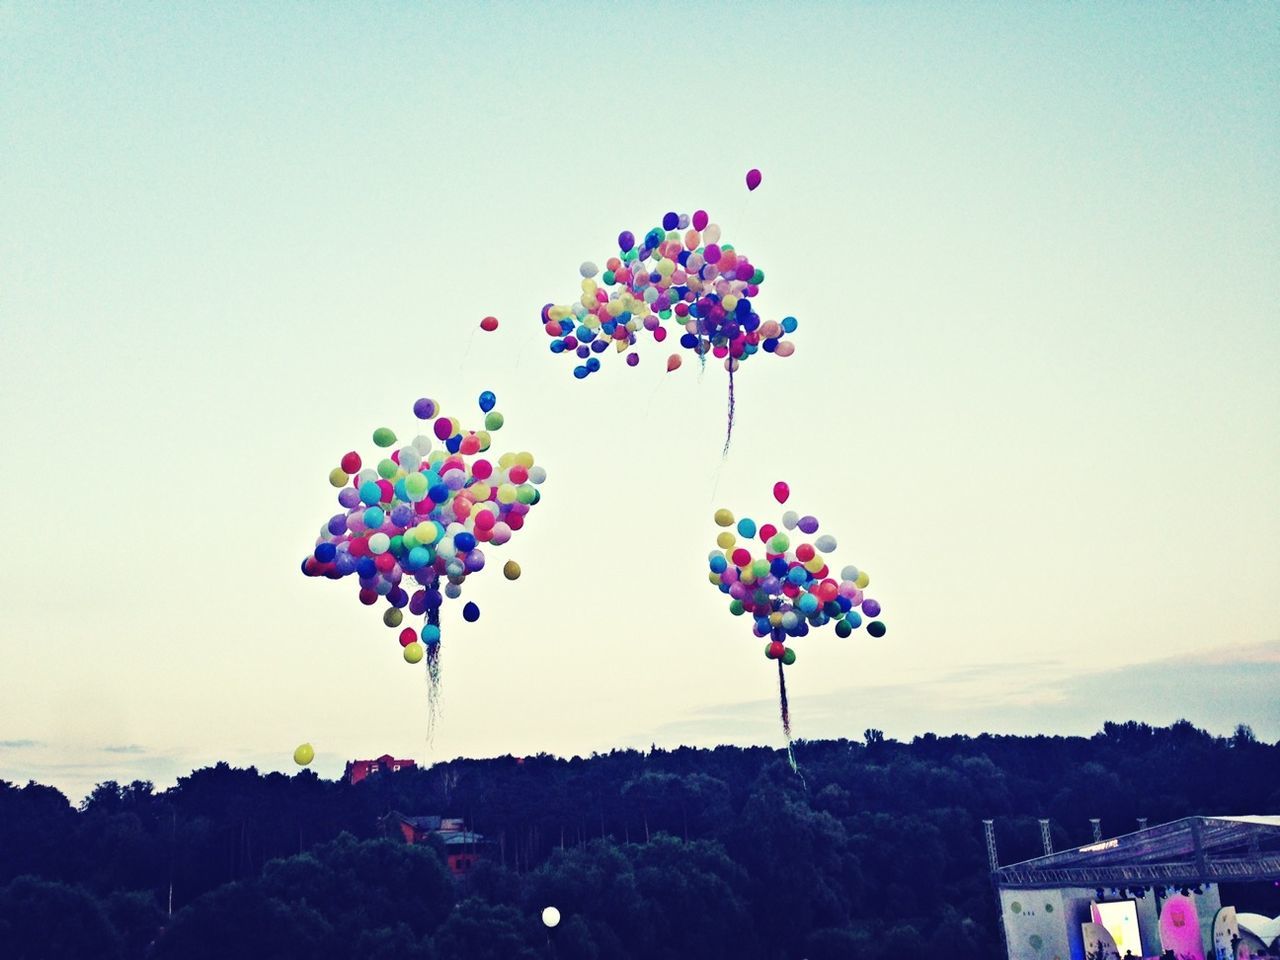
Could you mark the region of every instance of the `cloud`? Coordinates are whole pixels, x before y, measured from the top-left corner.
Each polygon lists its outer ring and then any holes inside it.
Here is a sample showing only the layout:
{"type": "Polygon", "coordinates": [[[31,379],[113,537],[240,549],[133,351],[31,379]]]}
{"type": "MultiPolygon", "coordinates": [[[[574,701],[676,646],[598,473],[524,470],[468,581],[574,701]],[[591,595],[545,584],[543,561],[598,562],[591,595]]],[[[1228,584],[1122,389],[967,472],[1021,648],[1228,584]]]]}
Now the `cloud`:
{"type": "Polygon", "coordinates": [[[112,745],[101,747],[104,752],[116,754],[141,755],[147,752],[146,748],[136,744],[128,744],[126,745],[112,745]]]}
{"type": "MultiPolygon", "coordinates": [[[[1100,670],[1054,661],[970,665],[929,679],[881,685],[861,684],[797,700],[793,694],[790,704],[794,735],[809,739],[860,738],[866,728],[876,728],[903,740],[925,732],[1090,735],[1110,720],[1138,720],[1162,726],[1184,718],[1217,734],[1229,734],[1239,722],[1250,725],[1262,740],[1280,740],[1280,700],[1273,695],[1280,683],[1280,643],[1213,649],[1191,655],[1100,670]]],[[[776,699],[713,705],[625,740],[631,744],[693,745],[779,743],[781,734],[776,699]]]]}
{"type": "Polygon", "coordinates": [[[40,741],[28,739],[15,739],[13,740],[0,740],[0,748],[7,749],[23,749],[40,747],[44,744],[40,741]]]}

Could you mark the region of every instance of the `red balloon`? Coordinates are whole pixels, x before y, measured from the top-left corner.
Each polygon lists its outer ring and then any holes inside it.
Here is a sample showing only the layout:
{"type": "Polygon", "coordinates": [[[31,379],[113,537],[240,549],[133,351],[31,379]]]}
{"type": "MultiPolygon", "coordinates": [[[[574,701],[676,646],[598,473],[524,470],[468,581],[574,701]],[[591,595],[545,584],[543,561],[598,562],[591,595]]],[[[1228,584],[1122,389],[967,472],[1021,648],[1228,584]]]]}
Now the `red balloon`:
{"type": "Polygon", "coordinates": [[[341,459],[340,465],[342,470],[349,475],[358,473],[362,464],[361,458],[357,452],[351,451],[344,455],[341,459]]]}
{"type": "Polygon", "coordinates": [[[406,626],[399,634],[399,642],[402,647],[406,647],[417,640],[417,633],[415,629],[406,626]]]}
{"type": "Polygon", "coordinates": [[[492,332],[498,328],[498,321],[495,317],[487,316],[481,320],[480,325],[481,329],[487,332],[492,332]]]}
{"type": "Polygon", "coordinates": [[[735,565],[739,567],[747,567],[751,562],[751,557],[750,552],[742,548],[738,548],[732,552],[731,558],[735,565]]]}
{"type": "Polygon", "coordinates": [[[781,504],[785,504],[789,497],[790,491],[789,486],[786,482],[780,481],[773,486],[773,494],[776,500],[781,504]]]}
{"type": "Polygon", "coordinates": [[[798,546],[795,551],[797,560],[803,563],[812,559],[815,554],[815,551],[812,545],[806,543],[798,546]]]}
{"type": "Polygon", "coordinates": [[[768,656],[772,659],[779,659],[785,654],[785,646],[782,642],[774,641],[770,643],[768,650],[768,656]]]}
{"type": "Polygon", "coordinates": [[[770,539],[778,533],[777,528],[771,524],[764,524],[759,530],[759,536],[762,542],[767,543],[770,539]]]}
{"type": "Polygon", "coordinates": [[[471,471],[474,478],[481,480],[487,479],[492,473],[492,464],[488,461],[484,459],[479,459],[472,464],[471,471]]]}

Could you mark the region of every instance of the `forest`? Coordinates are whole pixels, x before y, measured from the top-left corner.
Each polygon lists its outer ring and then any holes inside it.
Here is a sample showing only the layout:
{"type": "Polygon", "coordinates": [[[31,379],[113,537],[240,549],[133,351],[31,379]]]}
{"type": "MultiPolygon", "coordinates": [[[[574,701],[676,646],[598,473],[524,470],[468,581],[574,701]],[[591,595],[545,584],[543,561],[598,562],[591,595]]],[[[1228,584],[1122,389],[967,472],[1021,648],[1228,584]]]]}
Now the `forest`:
{"type": "Polygon", "coordinates": [[[1055,849],[1088,842],[1094,816],[1108,836],[1190,814],[1280,813],[1280,744],[1260,743],[1246,726],[1219,738],[1182,721],[1167,727],[1111,722],[1094,736],[923,736],[901,743],[870,729],[859,739],[796,741],[794,772],[783,751],[761,748],[617,750],[568,760],[548,755],[453,761],[369,778],[357,784],[218,765],[194,771],[164,791],[147,782],[102,782],[77,806],[54,787],[0,781],[0,953],[16,960],[202,960],[206,958],[476,960],[615,960],[774,960],[929,957],[975,960],[1002,956],[999,921],[989,877],[982,819],[994,819],[1002,865],[1040,854],[1039,817],[1051,818],[1055,849]],[[461,879],[449,874],[439,842],[410,845],[380,825],[389,812],[458,817],[489,840],[482,859],[461,879]],[[539,915],[552,904],[564,919],[549,931],[539,915]]]}

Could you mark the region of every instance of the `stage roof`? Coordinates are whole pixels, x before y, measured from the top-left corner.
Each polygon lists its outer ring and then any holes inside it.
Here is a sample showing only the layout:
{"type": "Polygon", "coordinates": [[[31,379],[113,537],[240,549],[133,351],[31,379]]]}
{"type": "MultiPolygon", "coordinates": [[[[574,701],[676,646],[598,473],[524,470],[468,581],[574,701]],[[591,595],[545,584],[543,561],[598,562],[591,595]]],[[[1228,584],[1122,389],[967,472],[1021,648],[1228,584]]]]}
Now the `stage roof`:
{"type": "Polygon", "coordinates": [[[1280,880],[1280,815],[1274,816],[1230,816],[1186,818],[997,869],[993,874],[997,885],[1003,888],[1104,887],[1143,885],[1191,885],[1207,882],[1280,880]]]}

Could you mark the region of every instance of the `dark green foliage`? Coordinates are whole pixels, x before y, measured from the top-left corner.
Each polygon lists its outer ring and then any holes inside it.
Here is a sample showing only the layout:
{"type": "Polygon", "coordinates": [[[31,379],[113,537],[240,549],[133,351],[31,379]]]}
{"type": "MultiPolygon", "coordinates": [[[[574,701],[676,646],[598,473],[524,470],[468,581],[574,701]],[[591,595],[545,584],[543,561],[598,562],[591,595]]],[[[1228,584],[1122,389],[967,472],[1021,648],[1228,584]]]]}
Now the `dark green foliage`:
{"type": "Polygon", "coordinates": [[[1060,849],[1090,840],[1089,817],[1100,817],[1107,835],[1132,830],[1141,815],[1154,824],[1192,814],[1273,811],[1280,805],[1280,750],[1240,727],[1228,738],[1213,737],[1184,721],[1167,728],[1112,722],[1092,738],[927,735],[905,744],[870,729],[864,741],[796,742],[802,782],[776,749],[736,748],[622,751],[565,760],[547,756],[462,760],[348,784],[219,765],[194,772],[160,794],[147,782],[100,784],[77,810],[54,788],[0,782],[0,955],[30,958],[344,958],[430,960],[555,956],[558,960],[674,960],[684,957],[778,960],[935,956],[971,960],[1001,955],[980,820],[995,817],[1002,863],[1024,860],[1041,852],[1038,818],[1049,817],[1060,849]],[[493,841],[487,857],[461,883],[447,875],[440,843],[406,846],[393,824],[385,840],[380,820],[390,812],[459,816],[493,841]],[[562,924],[548,932],[538,918],[547,904],[560,908],[562,924]]]}

